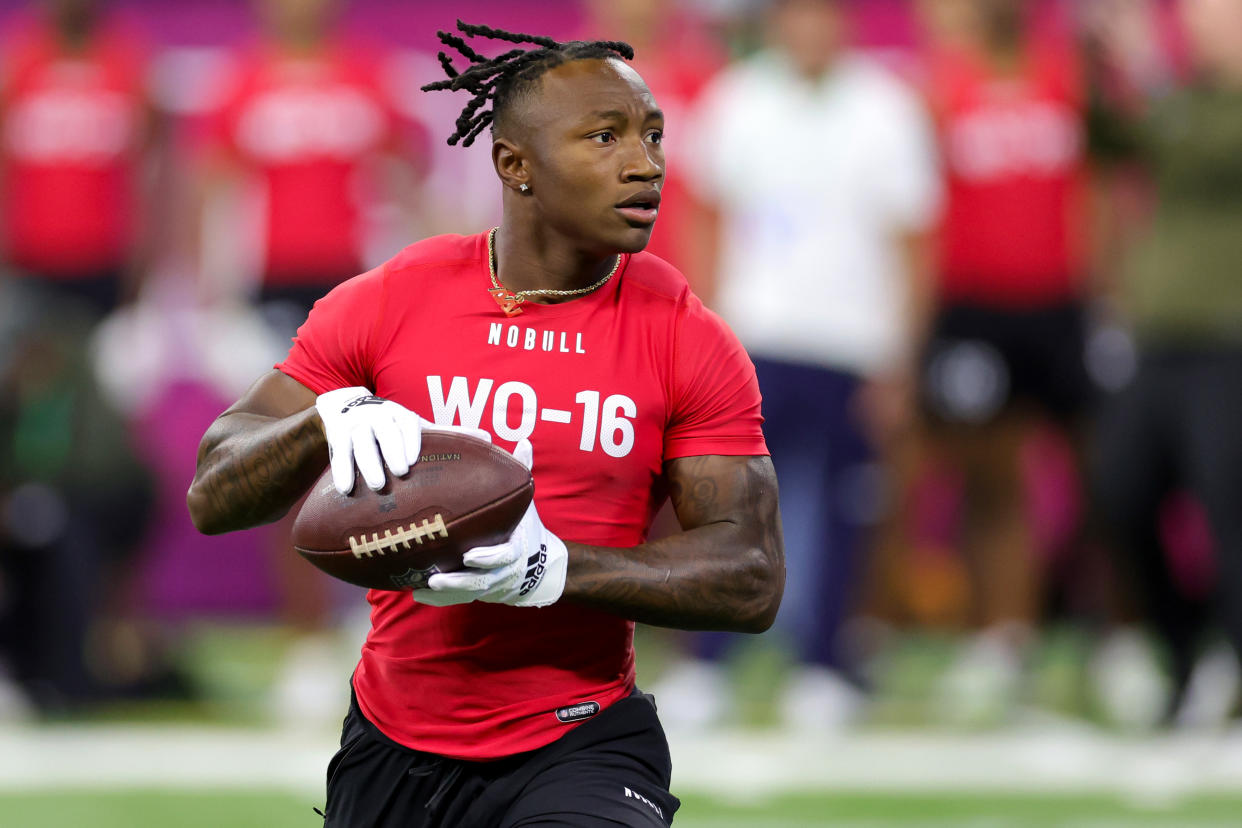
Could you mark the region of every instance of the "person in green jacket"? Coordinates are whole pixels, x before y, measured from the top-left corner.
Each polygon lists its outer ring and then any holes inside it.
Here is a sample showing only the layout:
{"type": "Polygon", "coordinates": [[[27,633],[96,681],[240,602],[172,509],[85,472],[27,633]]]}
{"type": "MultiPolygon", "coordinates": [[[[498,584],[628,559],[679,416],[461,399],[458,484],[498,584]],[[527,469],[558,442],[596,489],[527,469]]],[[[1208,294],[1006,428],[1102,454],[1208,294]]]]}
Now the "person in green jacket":
{"type": "MultiPolygon", "coordinates": [[[[1177,11],[1184,26],[1193,73],[1186,84],[1146,91],[1139,115],[1121,116],[1117,106],[1096,106],[1090,130],[1096,150],[1108,157],[1141,163],[1152,190],[1153,209],[1148,224],[1121,261],[1116,301],[1131,329],[1137,358],[1132,375],[1118,390],[1101,415],[1096,442],[1095,502],[1155,625],[1171,648],[1175,688],[1167,714],[1173,720],[1194,666],[1201,608],[1179,590],[1170,572],[1158,525],[1163,504],[1172,492],[1188,491],[1204,509],[1215,547],[1218,574],[1211,609],[1236,653],[1242,653],[1242,5],[1234,0],[1178,0],[1177,11]]],[[[1109,40],[1107,30],[1098,42],[1118,58],[1120,36],[1109,40]]],[[[1111,18],[1112,34],[1137,31],[1115,15],[1111,18]]]]}

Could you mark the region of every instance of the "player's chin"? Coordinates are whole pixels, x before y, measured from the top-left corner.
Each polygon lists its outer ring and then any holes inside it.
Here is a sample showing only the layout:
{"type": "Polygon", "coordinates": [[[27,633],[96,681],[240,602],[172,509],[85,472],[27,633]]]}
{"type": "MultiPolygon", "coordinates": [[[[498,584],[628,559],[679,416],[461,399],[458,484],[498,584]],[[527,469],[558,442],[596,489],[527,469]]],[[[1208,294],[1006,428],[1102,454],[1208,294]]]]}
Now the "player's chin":
{"type": "Polygon", "coordinates": [[[625,221],[614,237],[617,251],[623,253],[636,253],[642,251],[649,243],[654,227],[654,222],[644,223],[625,221]]]}

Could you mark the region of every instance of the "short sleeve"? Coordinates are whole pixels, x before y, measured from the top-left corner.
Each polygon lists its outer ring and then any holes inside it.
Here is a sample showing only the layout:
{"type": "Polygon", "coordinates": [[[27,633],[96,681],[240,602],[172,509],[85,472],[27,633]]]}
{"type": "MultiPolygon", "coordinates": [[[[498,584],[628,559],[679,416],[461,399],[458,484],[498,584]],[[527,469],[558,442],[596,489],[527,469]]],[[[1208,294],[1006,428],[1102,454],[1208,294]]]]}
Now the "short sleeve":
{"type": "Polygon", "coordinates": [[[382,296],[386,265],[343,282],[315,303],[306,321],[298,330],[287,358],[274,367],[319,394],[339,388],[355,386],[374,388],[374,346],[382,319],[382,296]]]}
{"type": "Polygon", "coordinates": [[[674,349],[672,410],[664,439],[664,460],[703,455],[768,455],[762,431],[761,399],[753,364],[736,337],[720,318],[704,307],[693,295],[678,321],[674,349]]]}

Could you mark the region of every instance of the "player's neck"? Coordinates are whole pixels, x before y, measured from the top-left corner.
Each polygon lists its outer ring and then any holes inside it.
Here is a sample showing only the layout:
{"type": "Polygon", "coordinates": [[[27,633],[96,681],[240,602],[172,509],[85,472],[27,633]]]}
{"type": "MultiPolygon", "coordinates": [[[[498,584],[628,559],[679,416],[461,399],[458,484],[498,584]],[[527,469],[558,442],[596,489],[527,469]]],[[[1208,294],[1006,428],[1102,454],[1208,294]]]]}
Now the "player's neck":
{"type": "MultiPolygon", "coordinates": [[[[578,290],[594,284],[612,271],[618,259],[615,254],[594,254],[583,251],[560,236],[506,217],[495,238],[496,275],[500,283],[510,291],[543,290],[578,290]]],[[[553,303],[577,297],[538,297],[531,300],[543,303],[553,303]]]]}

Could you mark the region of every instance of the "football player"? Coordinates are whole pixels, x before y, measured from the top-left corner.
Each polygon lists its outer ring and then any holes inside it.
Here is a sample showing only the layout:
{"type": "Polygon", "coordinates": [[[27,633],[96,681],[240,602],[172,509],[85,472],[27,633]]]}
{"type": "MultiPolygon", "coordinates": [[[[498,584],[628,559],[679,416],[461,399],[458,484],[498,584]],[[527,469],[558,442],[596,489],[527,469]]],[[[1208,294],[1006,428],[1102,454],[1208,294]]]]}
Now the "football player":
{"type": "Polygon", "coordinates": [[[464,68],[440,54],[448,79],[423,88],[471,93],[449,142],[469,144],[488,128],[504,201],[502,226],[473,236],[440,236],[414,244],[380,267],[346,282],[316,304],[287,358],[217,419],[204,437],[188,502],[195,524],[205,532],[231,531],[279,518],[331,462],[337,489],[351,490],[356,468],[374,489],[418,460],[422,423],[482,429],[534,469],[536,499],[507,543],[467,553],[465,571],[433,575],[426,589],[369,592],[373,625],[352,680],[354,697],[328,777],[327,826],[667,825],[680,802],[671,794],[669,750],[651,698],[635,689],[633,623],[761,633],[775,618],[785,579],[775,474],[764,443],[755,371],[736,338],[691,292],[680,272],[643,251],[658,213],[664,176],[663,115],[641,77],[626,62],[634,53],[624,42],[560,42],[458,23],[462,34],[506,41],[515,46],[489,60],[451,32],[439,36],[468,60],[464,68]],[[670,496],[684,531],[645,543],[649,521],[670,496]]]}

